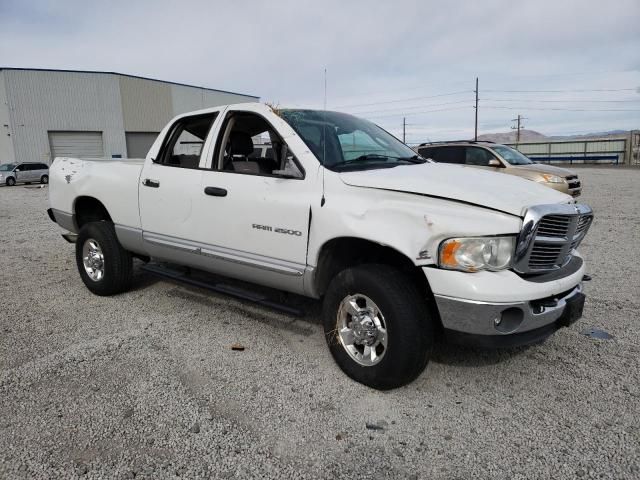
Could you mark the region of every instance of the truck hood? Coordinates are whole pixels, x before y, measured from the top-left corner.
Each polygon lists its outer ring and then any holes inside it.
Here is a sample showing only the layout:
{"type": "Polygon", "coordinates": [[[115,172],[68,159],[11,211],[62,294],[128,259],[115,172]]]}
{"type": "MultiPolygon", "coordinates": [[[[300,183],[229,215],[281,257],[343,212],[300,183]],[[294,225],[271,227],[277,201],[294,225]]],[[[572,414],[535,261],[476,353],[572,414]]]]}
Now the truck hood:
{"type": "Polygon", "coordinates": [[[533,164],[529,165],[517,165],[511,166],[519,171],[529,171],[533,173],[544,173],[551,174],[563,177],[563,178],[571,175],[575,175],[575,173],[568,169],[551,165],[539,164],[533,164]]]}
{"type": "Polygon", "coordinates": [[[447,199],[472,204],[522,217],[527,207],[539,204],[572,203],[573,199],[567,195],[525,179],[465,166],[433,163],[406,165],[389,168],[339,173],[341,180],[348,185],[411,193],[447,199]]]}

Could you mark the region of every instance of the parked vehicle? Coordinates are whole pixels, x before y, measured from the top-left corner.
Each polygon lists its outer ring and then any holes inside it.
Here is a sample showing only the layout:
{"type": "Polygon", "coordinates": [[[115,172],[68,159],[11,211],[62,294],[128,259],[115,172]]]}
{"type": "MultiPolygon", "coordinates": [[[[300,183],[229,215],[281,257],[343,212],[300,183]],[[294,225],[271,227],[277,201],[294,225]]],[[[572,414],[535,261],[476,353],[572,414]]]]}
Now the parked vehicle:
{"type": "Polygon", "coordinates": [[[49,180],[49,167],[43,163],[38,163],[24,162],[26,163],[14,164],[6,164],[0,165],[0,183],[4,183],[8,186],[12,186],[18,183],[33,183],[38,182],[43,184],[47,184],[49,180]]]}
{"type": "Polygon", "coordinates": [[[508,146],[486,141],[460,141],[456,142],[442,142],[420,145],[415,150],[425,158],[429,158],[439,163],[460,164],[488,169],[498,172],[518,176],[544,185],[577,198],[581,193],[581,183],[576,173],[568,169],[555,166],[536,163],[518,151],[508,146]]]}
{"type": "Polygon", "coordinates": [[[357,381],[378,389],[396,388],[415,379],[427,365],[435,336],[441,332],[453,341],[488,346],[509,346],[537,342],[580,318],[585,298],[581,288],[586,266],[577,249],[593,219],[592,209],[567,195],[520,178],[429,162],[373,123],[346,114],[311,110],[273,110],[265,105],[254,103],[218,107],[178,116],[165,127],[143,161],[93,161],[89,159],[56,158],[51,168],[49,216],[66,230],[76,233],[76,261],[83,283],[98,296],[126,292],[132,281],[132,258],[157,259],[323,300],[324,331],[332,355],[344,372],[357,381]],[[273,157],[256,156],[252,138],[270,137],[273,157]]]}

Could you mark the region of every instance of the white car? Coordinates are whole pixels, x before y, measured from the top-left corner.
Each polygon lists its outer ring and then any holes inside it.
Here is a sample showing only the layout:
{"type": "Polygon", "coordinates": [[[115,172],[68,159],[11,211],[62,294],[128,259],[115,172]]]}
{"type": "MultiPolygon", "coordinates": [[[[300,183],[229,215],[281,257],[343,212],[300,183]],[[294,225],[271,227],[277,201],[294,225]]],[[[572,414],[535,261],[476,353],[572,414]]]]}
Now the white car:
{"type": "Polygon", "coordinates": [[[50,172],[50,217],[65,229],[76,234],[76,258],[80,276],[90,291],[103,296],[126,291],[131,283],[132,257],[170,262],[323,300],[325,335],[333,357],[347,375],[373,388],[388,389],[407,384],[424,371],[435,336],[440,333],[454,341],[490,346],[507,346],[538,342],[581,316],[585,297],[581,288],[586,266],[577,249],[592,220],[592,211],[567,195],[520,178],[426,161],[397,139],[370,122],[342,113],[307,110],[273,110],[265,105],[253,103],[217,107],[177,116],[165,127],[143,161],[97,161],[57,157],[50,172]],[[274,155],[258,156],[252,139],[269,138],[274,155]]]}
{"type": "Polygon", "coordinates": [[[0,184],[4,183],[7,186],[13,186],[17,183],[33,183],[38,182],[42,184],[47,184],[49,177],[49,166],[43,163],[29,162],[23,162],[25,163],[13,164],[9,163],[0,165],[0,184]]]}

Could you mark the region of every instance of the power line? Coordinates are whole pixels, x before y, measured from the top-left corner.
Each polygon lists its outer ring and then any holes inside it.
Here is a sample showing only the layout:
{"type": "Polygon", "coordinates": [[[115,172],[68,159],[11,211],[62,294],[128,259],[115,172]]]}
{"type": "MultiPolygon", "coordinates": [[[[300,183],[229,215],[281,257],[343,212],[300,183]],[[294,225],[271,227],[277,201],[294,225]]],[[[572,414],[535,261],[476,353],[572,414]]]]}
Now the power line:
{"type": "MultiPolygon", "coordinates": [[[[443,82],[435,81],[433,82],[428,82],[417,87],[408,88],[394,89],[384,91],[372,92],[359,92],[357,96],[361,97],[365,96],[388,95],[392,93],[408,92],[413,91],[419,90],[423,90],[427,87],[432,86],[439,85],[443,82]]],[[[447,82],[446,85],[450,87],[465,84],[467,84],[468,80],[462,80],[458,81],[452,82],[447,82]]],[[[335,108],[342,108],[340,107],[332,107],[335,108]]]]}
{"type": "Polygon", "coordinates": [[[492,106],[488,106],[484,108],[491,109],[523,110],[524,109],[530,110],[549,111],[563,111],[586,112],[640,112],[640,109],[580,109],[558,108],[525,107],[510,107],[492,106]]]}
{"type": "Polygon", "coordinates": [[[625,88],[623,89],[579,89],[557,90],[495,90],[489,89],[484,92],[492,92],[515,93],[556,93],[579,92],[611,92],[632,91],[636,91],[636,88],[625,88]]]}
{"type": "Polygon", "coordinates": [[[486,99],[482,99],[485,101],[504,102],[529,102],[552,103],[619,103],[640,102],[640,99],[624,100],[600,100],[578,99],[559,99],[555,100],[533,99],[495,99],[490,98],[486,99]]]}
{"type": "Polygon", "coordinates": [[[399,117],[413,115],[418,115],[437,112],[448,111],[467,109],[474,108],[470,106],[466,106],[464,107],[456,107],[440,109],[426,111],[418,112],[411,112],[404,114],[403,113],[386,115],[377,115],[369,116],[366,118],[380,118],[395,117],[399,117]]]}
{"type": "Polygon", "coordinates": [[[462,101],[446,102],[437,104],[433,104],[419,105],[411,107],[397,107],[388,109],[374,110],[359,112],[355,112],[356,115],[359,115],[371,113],[378,113],[383,112],[398,111],[401,113],[408,110],[419,108],[425,108],[441,106],[456,104],[466,103],[470,100],[460,100],[462,101]]]}
{"type": "Polygon", "coordinates": [[[516,75],[510,74],[506,76],[509,78],[548,78],[557,77],[578,76],[591,75],[589,76],[598,75],[609,75],[615,73],[629,73],[632,71],[626,70],[609,70],[607,71],[599,71],[577,72],[569,72],[558,74],[534,74],[516,75]]]}
{"type": "Polygon", "coordinates": [[[427,96],[413,97],[409,98],[399,99],[387,101],[359,104],[341,105],[335,106],[332,108],[348,108],[364,106],[369,106],[385,104],[394,103],[398,103],[408,101],[421,100],[446,96],[450,96],[457,95],[464,93],[469,93],[472,91],[466,90],[460,91],[427,96]]]}

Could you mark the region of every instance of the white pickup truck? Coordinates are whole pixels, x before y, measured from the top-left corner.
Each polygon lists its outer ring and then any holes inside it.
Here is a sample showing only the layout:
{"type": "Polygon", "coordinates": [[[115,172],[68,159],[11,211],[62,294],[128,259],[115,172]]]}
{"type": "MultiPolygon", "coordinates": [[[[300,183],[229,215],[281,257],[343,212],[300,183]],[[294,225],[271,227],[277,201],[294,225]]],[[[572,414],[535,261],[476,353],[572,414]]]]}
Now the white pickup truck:
{"type": "Polygon", "coordinates": [[[144,161],[100,161],[57,157],[50,168],[50,218],[74,235],[77,265],[84,284],[97,295],[111,295],[128,290],[132,278],[132,257],[159,260],[323,300],[324,329],[330,350],[339,367],[354,380],[378,389],[396,388],[415,379],[427,365],[434,337],[441,334],[453,341],[486,346],[511,346],[537,342],[581,317],[585,297],[581,288],[586,266],[576,249],[593,221],[592,210],[569,196],[522,179],[464,167],[431,163],[373,123],[343,113],[307,110],[277,110],[254,102],[213,108],[177,116],[161,132],[144,161]],[[255,148],[268,142],[270,149],[255,148]]]}

